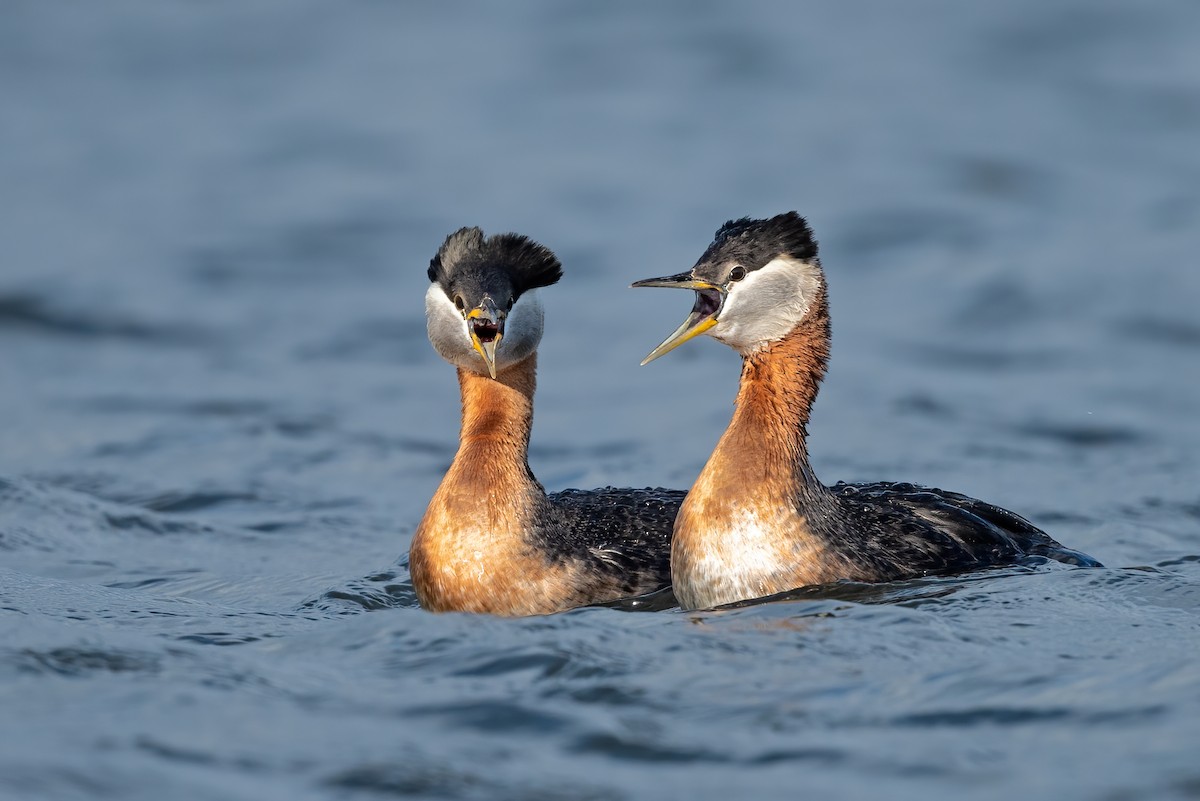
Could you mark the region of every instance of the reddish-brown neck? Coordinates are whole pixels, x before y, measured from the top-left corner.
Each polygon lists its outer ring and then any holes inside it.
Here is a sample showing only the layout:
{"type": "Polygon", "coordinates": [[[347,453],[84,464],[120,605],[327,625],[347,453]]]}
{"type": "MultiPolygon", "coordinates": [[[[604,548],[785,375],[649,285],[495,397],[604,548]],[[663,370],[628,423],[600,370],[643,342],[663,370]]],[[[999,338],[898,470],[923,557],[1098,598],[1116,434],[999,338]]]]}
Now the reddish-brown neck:
{"type": "Polygon", "coordinates": [[[761,465],[764,480],[798,479],[802,482],[816,482],[808,465],[806,441],[808,419],[826,369],[829,352],[830,330],[827,300],[822,291],[804,317],[787,336],[744,358],[735,414],[710,463],[721,461],[761,465]]]}
{"type": "Polygon", "coordinates": [[[481,448],[492,451],[494,456],[511,465],[513,459],[519,459],[523,466],[527,464],[527,454],[533,414],[533,401],[536,385],[536,353],[521,362],[499,373],[496,379],[460,368],[458,372],[462,402],[462,419],[458,462],[466,452],[481,448]]]}

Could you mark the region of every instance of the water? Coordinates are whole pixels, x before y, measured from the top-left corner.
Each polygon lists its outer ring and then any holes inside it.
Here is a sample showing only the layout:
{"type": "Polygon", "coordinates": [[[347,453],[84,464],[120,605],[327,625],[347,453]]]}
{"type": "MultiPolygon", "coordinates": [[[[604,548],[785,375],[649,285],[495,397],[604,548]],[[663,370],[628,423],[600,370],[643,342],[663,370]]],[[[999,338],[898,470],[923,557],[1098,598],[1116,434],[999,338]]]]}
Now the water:
{"type": "Polygon", "coordinates": [[[17,799],[632,798],[1194,798],[1200,796],[1200,488],[1200,322],[1200,7],[1188,2],[857,3],[801,8],[789,3],[432,4],[188,3],[73,5],[8,2],[0,26],[0,420],[0,797],[17,799]],[[424,267],[446,233],[464,224],[528,233],[558,251],[568,274],[550,291],[531,463],[548,488],[690,483],[728,419],[738,373],[735,355],[707,340],[641,369],[636,362],[684,317],[684,295],[623,289],[633,279],[689,268],[724,219],[794,209],[808,215],[821,241],[834,314],[833,365],[812,422],[813,464],[825,480],[911,480],[966,492],[1017,510],[1110,567],[1021,569],[876,587],[840,586],[715,614],[591,609],[520,621],[421,612],[400,557],[456,445],[457,384],[423,338],[424,267]]]}

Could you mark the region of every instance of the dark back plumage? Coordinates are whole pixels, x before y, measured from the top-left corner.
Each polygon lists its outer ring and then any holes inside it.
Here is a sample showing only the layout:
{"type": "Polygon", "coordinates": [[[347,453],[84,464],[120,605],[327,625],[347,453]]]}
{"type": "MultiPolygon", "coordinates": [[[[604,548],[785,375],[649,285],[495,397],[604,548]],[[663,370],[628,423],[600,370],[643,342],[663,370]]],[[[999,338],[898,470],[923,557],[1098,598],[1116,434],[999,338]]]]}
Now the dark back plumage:
{"type": "Polygon", "coordinates": [[[593,490],[568,489],[548,495],[548,504],[539,511],[538,524],[533,534],[541,553],[550,561],[573,560],[586,565],[597,582],[608,582],[617,595],[638,595],[662,589],[670,584],[670,545],[674,521],[687,491],[658,488],[641,489],[607,487],[593,490]]]}
{"type": "Polygon", "coordinates": [[[841,551],[852,554],[859,565],[888,580],[930,574],[952,573],[1020,562],[1028,558],[1048,559],[1080,566],[1101,566],[1093,557],[1063,546],[1028,520],[1006,509],[954,492],[902,482],[880,482],[850,484],[840,482],[829,489],[840,507],[835,514],[836,520],[821,521],[826,527],[822,534],[841,551]]]}

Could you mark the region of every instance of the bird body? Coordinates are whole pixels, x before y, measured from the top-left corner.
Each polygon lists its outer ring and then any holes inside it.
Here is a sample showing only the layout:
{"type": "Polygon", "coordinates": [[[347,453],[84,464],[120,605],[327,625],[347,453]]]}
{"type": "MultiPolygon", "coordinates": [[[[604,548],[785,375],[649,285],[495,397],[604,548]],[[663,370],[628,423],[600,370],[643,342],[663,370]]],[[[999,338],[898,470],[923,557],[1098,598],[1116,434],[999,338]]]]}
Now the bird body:
{"type": "Polygon", "coordinates": [[[439,353],[457,367],[463,411],[459,448],[414,534],[408,563],[419,601],[427,610],[481,612],[503,615],[544,614],[661,590],[670,584],[669,549],[673,522],[684,491],[653,489],[568,490],[548,496],[527,465],[536,381],[536,349],[542,334],[543,312],[535,289],[557,282],[562,270],[552,252],[521,236],[503,235],[485,238],[479,228],[463,229],[448,237],[431,265],[426,304],[430,339],[439,353]]]}
{"type": "Polygon", "coordinates": [[[1019,515],[957,493],[899,483],[822,485],[809,464],[806,444],[809,415],[827,366],[830,338],[828,299],[815,243],[804,219],[791,212],[768,220],[729,221],[691,272],[633,284],[695,289],[697,300],[687,320],[645,360],[654,359],[700,333],[707,333],[742,353],[743,369],[733,417],[680,509],[674,530],[671,560],[675,596],[685,608],[704,608],[838,580],[877,582],[1012,563],[1033,555],[1081,564],[1097,564],[1092,558],[1065,548],[1019,515]]]}

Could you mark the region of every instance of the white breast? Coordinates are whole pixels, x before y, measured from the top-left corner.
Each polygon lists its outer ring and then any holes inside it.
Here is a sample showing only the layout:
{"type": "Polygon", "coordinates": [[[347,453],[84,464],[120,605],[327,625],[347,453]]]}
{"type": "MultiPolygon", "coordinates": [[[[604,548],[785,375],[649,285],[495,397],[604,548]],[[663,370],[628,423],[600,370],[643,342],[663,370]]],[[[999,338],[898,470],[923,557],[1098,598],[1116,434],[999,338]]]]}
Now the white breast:
{"type": "Polygon", "coordinates": [[[706,608],[768,594],[770,583],[780,572],[790,550],[786,545],[781,549],[781,533],[787,529],[787,515],[782,512],[763,513],[745,509],[737,511],[731,519],[707,526],[701,538],[672,556],[673,585],[677,597],[686,608],[706,608]]]}

